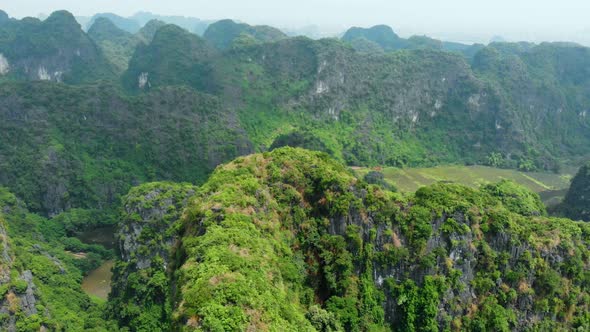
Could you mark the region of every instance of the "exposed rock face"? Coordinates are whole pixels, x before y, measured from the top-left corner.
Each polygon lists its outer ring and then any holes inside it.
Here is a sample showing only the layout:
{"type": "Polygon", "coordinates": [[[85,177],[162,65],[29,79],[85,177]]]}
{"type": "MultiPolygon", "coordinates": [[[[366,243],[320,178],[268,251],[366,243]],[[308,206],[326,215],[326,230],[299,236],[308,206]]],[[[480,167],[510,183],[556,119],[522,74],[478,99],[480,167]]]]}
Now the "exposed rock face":
{"type": "MultiPolygon", "coordinates": [[[[587,145],[580,142],[590,139],[586,129],[587,121],[582,112],[590,107],[585,78],[574,73],[559,60],[553,58],[548,64],[538,60],[544,57],[553,57],[555,52],[573,67],[586,68],[586,59],[590,59],[588,48],[540,45],[516,54],[506,55],[496,49],[503,45],[495,45],[480,51],[473,64],[458,54],[427,49],[366,55],[356,52],[340,42],[332,40],[313,41],[303,38],[291,38],[276,42],[223,53],[218,61],[213,60],[213,74],[207,75],[207,81],[223,80],[224,100],[247,110],[244,100],[255,99],[267,103],[268,112],[303,113],[309,116],[307,123],[311,122],[328,128],[334,120],[356,129],[347,133],[343,154],[346,161],[351,165],[375,162],[395,165],[414,164],[407,156],[398,157],[392,147],[407,138],[415,135],[426,153],[423,159],[438,158],[462,159],[480,163],[492,152],[500,152],[509,158],[514,168],[528,153],[524,146],[534,147],[542,156],[533,157],[538,168],[551,169],[555,164],[555,157],[569,152],[554,145],[556,140],[565,145],[576,142],[572,150],[590,152],[587,145]],[[232,80],[223,79],[229,62],[235,66],[238,77],[232,80]],[[550,93],[539,83],[548,79],[559,82],[550,93]],[[446,153],[430,148],[439,144],[452,148],[446,153]],[[268,100],[259,97],[266,92],[273,91],[268,100]],[[460,134],[453,129],[460,123],[460,134]],[[379,148],[380,144],[386,145],[385,152],[379,148]],[[492,50],[489,58],[484,55],[492,50]]],[[[137,74],[132,83],[137,86],[137,74]]]]}
{"type": "Polygon", "coordinates": [[[6,231],[3,219],[0,219],[0,263],[1,261],[0,268],[0,284],[7,284],[10,280],[10,268],[12,265],[13,258],[11,257],[9,245],[8,240],[9,239],[6,231]]]}
{"type": "MultiPolygon", "coordinates": [[[[9,239],[6,231],[5,222],[0,211],[0,244],[2,248],[2,254],[0,258],[0,286],[8,288],[11,281],[11,275],[13,259],[10,252],[9,239]]],[[[14,310],[10,309],[17,309],[16,297],[12,291],[7,291],[7,294],[2,294],[3,299],[0,299],[0,314],[9,316],[9,319],[4,319],[0,324],[0,326],[3,330],[12,332],[16,330],[16,320],[14,316],[14,310]],[[13,315],[9,315],[12,311],[13,315]]]]}
{"type": "MultiPolygon", "coordinates": [[[[456,213],[432,220],[432,234],[426,243],[425,250],[420,255],[436,257],[429,267],[418,261],[403,260],[397,263],[389,262],[384,264],[374,261],[373,276],[376,286],[385,292],[385,301],[384,306],[386,321],[392,326],[403,326],[407,310],[399,298],[403,292],[395,293],[395,286],[409,281],[422,288],[432,276],[454,276],[456,285],[438,293],[440,300],[435,318],[440,329],[444,329],[452,317],[462,317],[471,306],[480,307],[484,298],[477,287],[476,277],[485,270],[481,257],[486,256],[485,249],[506,255],[508,270],[521,262],[525,256],[540,257],[550,262],[552,268],[557,269],[568,255],[564,248],[553,248],[548,252],[534,247],[527,243],[516,246],[511,244],[519,240],[509,234],[503,232],[487,237],[489,247],[479,244],[477,239],[482,237],[481,233],[472,229],[474,223],[466,214],[456,213]],[[450,221],[454,223],[457,230],[449,234],[444,225],[450,221]]],[[[372,223],[373,219],[353,214],[345,220],[337,220],[336,224],[355,225],[363,229],[364,240],[369,242],[371,229],[377,229],[373,244],[377,253],[386,253],[398,244],[399,248],[408,248],[410,241],[400,230],[384,228],[372,223]]],[[[515,298],[504,306],[515,314],[515,319],[511,322],[513,331],[526,331],[530,326],[542,321],[554,319],[554,316],[533,308],[534,297],[531,293],[521,290],[513,294],[515,298]]],[[[510,284],[505,275],[493,280],[495,287],[509,289],[521,285],[534,285],[538,282],[535,271],[531,270],[516,284],[510,284]]],[[[330,231],[336,235],[345,236],[346,227],[340,227],[340,232],[330,231]]]]}
{"type": "Polygon", "coordinates": [[[20,302],[23,310],[28,317],[33,314],[37,314],[37,310],[35,306],[36,300],[34,293],[36,288],[33,282],[33,276],[31,270],[27,270],[22,273],[21,279],[25,281],[27,285],[27,287],[24,294],[20,296],[20,302]]]}
{"type": "Polygon", "coordinates": [[[195,193],[196,187],[169,183],[149,183],[132,189],[123,202],[124,218],[119,226],[118,235],[120,245],[119,250],[123,261],[129,262],[133,259],[136,260],[136,269],[144,269],[150,267],[152,263],[152,259],[158,256],[162,259],[163,263],[161,267],[165,270],[169,262],[169,250],[173,245],[176,235],[171,229],[172,225],[178,220],[189,198],[195,193]],[[156,236],[159,241],[154,242],[150,235],[156,236]]]}
{"type": "Polygon", "coordinates": [[[134,53],[129,64],[129,68],[123,75],[124,86],[133,91],[144,90],[152,86],[156,87],[170,85],[178,85],[187,84],[200,90],[212,93],[214,82],[210,77],[210,61],[216,53],[213,47],[202,38],[174,25],[166,25],[159,28],[148,45],[141,44],[134,53]]]}
{"type": "Polygon", "coordinates": [[[196,187],[186,184],[158,183],[149,183],[132,189],[123,201],[123,213],[118,232],[120,260],[115,265],[110,297],[111,305],[111,315],[117,319],[122,327],[126,326],[134,331],[142,330],[142,326],[154,326],[151,320],[132,311],[127,312],[121,308],[140,307],[158,311],[159,320],[156,324],[163,330],[167,329],[169,311],[169,286],[165,281],[168,277],[171,260],[171,252],[179,238],[175,226],[189,198],[195,194],[196,187]],[[154,280],[159,280],[165,284],[154,283],[154,280]],[[150,289],[139,290],[146,287],[150,289]]]}
{"type": "Polygon", "coordinates": [[[6,75],[10,70],[10,65],[9,65],[8,61],[4,55],[0,53],[0,75],[6,75]]]}
{"type": "Polygon", "coordinates": [[[138,78],[138,85],[139,89],[143,89],[147,87],[149,88],[151,86],[149,83],[149,73],[147,72],[142,72],[138,78]]]}
{"type": "Polygon", "coordinates": [[[14,261],[9,244],[9,238],[5,226],[5,222],[2,215],[4,213],[0,211],[0,287],[3,293],[0,296],[0,315],[4,316],[0,324],[0,329],[4,331],[16,332],[18,320],[38,313],[36,306],[37,301],[36,292],[36,286],[33,281],[33,275],[30,270],[26,270],[19,274],[17,271],[13,270],[13,263],[14,261]],[[12,275],[18,276],[13,279],[12,275]]]}
{"type": "MultiPolygon", "coordinates": [[[[525,331],[531,329],[590,327],[584,320],[590,290],[581,272],[589,262],[588,225],[567,220],[533,216],[543,212],[523,208],[502,197],[506,191],[514,191],[506,182],[483,192],[453,184],[438,184],[420,189],[406,200],[396,194],[361,183],[325,156],[283,147],[266,154],[244,157],[217,169],[208,182],[202,186],[185,213],[181,253],[182,264],[175,273],[177,286],[173,324],[187,330],[206,330],[214,326],[236,326],[251,328],[281,326],[286,330],[309,330],[317,304],[336,317],[336,325],[345,328],[379,326],[395,330],[525,331]],[[571,298],[571,316],[560,314],[562,298],[571,298]],[[305,294],[299,301],[288,298],[290,294],[305,294]],[[232,307],[231,315],[221,308],[232,307]]],[[[526,198],[529,194],[520,189],[513,192],[526,198]]],[[[534,199],[525,203],[525,207],[536,207],[534,199]]]]}
{"type": "Polygon", "coordinates": [[[10,73],[11,77],[30,80],[63,81],[74,83],[85,82],[107,77],[113,74],[112,70],[100,51],[97,47],[83,31],[70,13],[63,11],[57,11],[43,21],[28,18],[20,21],[13,21],[0,25],[0,29],[7,33],[11,38],[4,38],[0,44],[0,51],[3,55],[0,59],[0,76],[10,73]]]}

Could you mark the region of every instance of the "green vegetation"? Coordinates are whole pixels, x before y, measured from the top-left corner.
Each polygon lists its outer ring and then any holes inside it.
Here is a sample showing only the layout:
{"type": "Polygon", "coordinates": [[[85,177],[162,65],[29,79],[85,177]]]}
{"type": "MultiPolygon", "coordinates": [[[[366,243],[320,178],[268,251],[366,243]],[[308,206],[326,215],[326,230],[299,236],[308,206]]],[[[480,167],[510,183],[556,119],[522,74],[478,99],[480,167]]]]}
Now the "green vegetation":
{"type": "Polygon", "coordinates": [[[358,51],[365,53],[377,53],[385,51],[391,51],[403,49],[430,49],[443,50],[460,53],[471,59],[484,46],[480,44],[469,45],[451,42],[445,42],[424,36],[412,36],[407,39],[401,38],[395,33],[391,27],[384,25],[379,25],[369,28],[363,28],[355,27],[348,29],[341,40],[348,42],[358,51]]]}
{"type": "Polygon", "coordinates": [[[148,183],[132,189],[122,200],[123,209],[118,234],[123,259],[116,262],[108,308],[109,316],[118,320],[119,326],[128,328],[132,331],[165,331],[170,329],[169,320],[171,313],[170,286],[167,268],[171,262],[170,258],[173,245],[178,240],[174,224],[180,217],[189,197],[195,193],[196,188],[189,184],[166,183],[148,183]]]}
{"type": "Polygon", "coordinates": [[[86,29],[87,27],[89,31],[95,23],[101,19],[105,19],[113,23],[117,28],[129,33],[136,33],[140,28],[140,24],[135,20],[128,18],[122,17],[118,15],[111,13],[97,13],[91,18],[87,24],[86,29]]]}
{"type": "Polygon", "coordinates": [[[554,208],[554,212],[565,216],[574,220],[579,220],[590,221],[590,162],[581,167],[576,175],[572,180],[571,185],[567,192],[563,201],[560,205],[554,208]]]}
{"type": "Polygon", "coordinates": [[[162,27],[166,25],[166,23],[162,21],[155,19],[151,19],[153,20],[148,21],[139,31],[137,34],[140,39],[146,44],[150,44],[152,42],[153,38],[158,30],[162,27]]]}
{"type": "Polygon", "coordinates": [[[325,152],[329,154],[333,154],[334,152],[330,150],[320,138],[316,137],[310,132],[291,132],[293,133],[283,134],[278,136],[273,142],[269,149],[270,150],[286,146],[294,147],[298,147],[310,150],[317,151],[325,152]]]}
{"type": "Polygon", "coordinates": [[[208,63],[210,57],[214,54],[214,50],[201,38],[173,25],[166,25],[158,29],[149,45],[141,44],[136,50],[129,64],[129,69],[122,76],[123,84],[126,88],[132,91],[149,90],[151,86],[186,85],[191,86],[201,90],[211,92],[216,89],[212,82],[208,82],[202,78],[210,76],[211,69],[208,63]],[[145,74],[145,82],[141,83],[141,76],[145,74]]]}
{"type": "Polygon", "coordinates": [[[537,216],[547,214],[546,209],[539,195],[521,186],[514,182],[506,180],[502,180],[501,182],[494,184],[489,184],[483,187],[482,191],[487,193],[499,199],[507,209],[518,214],[528,216],[536,215],[537,216]]]}
{"type": "MultiPolygon", "coordinates": [[[[133,184],[161,179],[179,181],[203,182],[215,165],[251,151],[248,141],[232,119],[231,113],[225,110],[217,98],[200,94],[184,88],[161,88],[139,97],[128,97],[109,85],[78,87],[41,83],[15,84],[0,84],[0,105],[5,105],[0,114],[0,169],[0,182],[25,201],[31,211],[53,216],[72,208],[114,210],[133,184]]],[[[110,223],[112,219],[87,218],[89,224],[110,223]]]]}
{"type": "MultiPolygon", "coordinates": [[[[7,186],[34,211],[54,215],[71,208],[114,210],[119,198],[134,183],[161,180],[203,182],[215,166],[238,155],[290,145],[325,151],[350,166],[412,167],[451,164],[486,164],[525,171],[559,171],[565,163],[577,164],[579,156],[589,155],[586,113],[590,100],[584,97],[585,76],[572,68],[585,68],[586,48],[559,44],[530,45],[495,43],[478,51],[472,62],[463,56],[432,47],[433,41],[422,37],[410,38],[421,46],[380,52],[356,52],[347,42],[331,39],[288,38],[268,27],[254,27],[223,20],[211,26],[203,39],[175,26],[153,21],[135,35],[117,28],[105,18],[97,19],[87,37],[67,13],[59,12],[46,21],[16,20],[2,25],[0,48],[12,68],[2,79],[0,90],[2,96],[0,162],[6,171],[0,174],[0,184],[7,186]],[[60,50],[89,63],[98,71],[112,66],[98,65],[107,59],[119,70],[128,69],[110,84],[96,82],[114,75],[74,75],[78,79],[66,80],[79,66],[67,61],[56,71],[64,72],[64,83],[85,83],[76,87],[53,84],[13,83],[3,81],[38,78],[20,76],[14,47],[22,40],[40,52],[28,52],[36,64],[44,64],[51,50],[60,50]],[[61,41],[62,35],[49,38],[44,34],[67,30],[73,40],[61,41]],[[526,104],[519,95],[528,95],[526,104]],[[215,48],[216,41],[224,45],[215,48]]],[[[382,26],[371,29],[352,29],[345,40],[370,39],[373,45],[397,38],[389,27],[382,26]]],[[[404,191],[405,184],[394,185],[404,191]]]]}
{"type": "Polygon", "coordinates": [[[284,33],[277,29],[269,26],[253,26],[243,23],[237,23],[231,20],[220,20],[208,26],[207,30],[204,32],[203,37],[218,49],[223,50],[229,49],[233,44],[240,45],[250,45],[262,43],[272,42],[287,38],[287,37],[284,33]],[[249,40],[249,42],[244,41],[249,40]]]}
{"type": "Polygon", "coordinates": [[[364,39],[375,43],[387,51],[403,48],[404,40],[395,33],[391,27],[384,25],[378,25],[367,29],[356,27],[348,29],[342,38],[343,41],[352,42],[358,39],[364,39]]]}
{"type": "MultiPolygon", "coordinates": [[[[556,174],[536,172],[521,172],[508,169],[504,169],[482,166],[451,166],[440,166],[428,168],[397,168],[387,167],[380,169],[386,182],[397,187],[400,191],[407,192],[413,192],[421,187],[442,181],[459,183],[466,186],[474,187],[478,187],[503,180],[509,180],[517,183],[535,192],[541,192],[565,189],[569,186],[570,175],[564,174],[560,175],[556,174]]],[[[363,176],[371,171],[369,168],[355,168],[356,173],[363,176]]]]}
{"type": "Polygon", "coordinates": [[[0,52],[9,64],[8,73],[1,73],[0,82],[7,79],[49,80],[77,84],[114,79],[113,70],[98,48],[84,32],[71,14],[65,11],[56,11],[43,21],[31,18],[10,21],[0,26],[0,52]]]}
{"type": "Polygon", "coordinates": [[[500,331],[554,328],[559,329],[588,328],[586,298],[590,295],[583,267],[588,261],[588,225],[564,219],[547,218],[537,195],[509,181],[489,186],[480,191],[455,184],[437,184],[422,188],[407,198],[358,180],[324,154],[282,147],[271,152],[240,158],[219,168],[197,192],[183,219],[183,239],[175,276],[178,289],[174,292],[177,305],[172,316],[173,325],[184,330],[268,329],[307,330],[314,328],[354,331],[366,330],[435,331],[439,330],[500,331]],[[558,260],[548,258],[558,254],[558,260]]]}
{"type": "Polygon", "coordinates": [[[96,19],[88,31],[88,36],[94,40],[103,52],[105,56],[110,62],[118,73],[124,72],[127,68],[129,61],[140,41],[140,38],[124,30],[120,29],[108,19],[103,17],[101,17],[96,19]]]}
{"type": "MultiPolygon", "coordinates": [[[[0,230],[0,328],[8,330],[129,331],[179,330],[192,331],[263,330],[300,331],[431,331],[590,330],[590,274],[590,227],[584,223],[549,217],[539,195],[566,188],[569,177],[558,175],[568,163],[575,164],[590,153],[588,128],[590,48],[567,44],[492,43],[486,47],[446,43],[423,36],[401,39],[389,27],[353,28],[341,39],[289,38],[275,28],[222,21],[211,25],[201,38],[177,26],[154,21],[135,34],[124,31],[106,19],[98,18],[86,35],[68,12],[56,12],[43,22],[36,19],[10,20],[0,13],[0,186],[0,230]],[[79,285],[83,275],[114,255],[102,246],[85,244],[74,236],[98,227],[117,223],[119,245],[112,293],[107,302],[86,296],[79,285]],[[410,169],[444,164],[473,165],[410,169]]],[[[576,219],[585,219],[589,166],[579,171],[563,205],[555,210],[576,219]]]]}
{"type": "Polygon", "coordinates": [[[28,212],[21,202],[5,189],[0,187],[0,244],[3,253],[0,262],[0,310],[5,313],[0,322],[0,330],[38,331],[43,327],[51,331],[116,331],[115,323],[103,318],[103,304],[95,301],[82,291],[80,284],[84,272],[96,266],[105,258],[110,257],[111,253],[106,251],[101,247],[94,247],[81,244],[76,248],[69,247],[68,243],[71,238],[64,238],[62,233],[56,232],[53,222],[28,212]],[[81,251],[86,255],[74,255],[81,251]]]}

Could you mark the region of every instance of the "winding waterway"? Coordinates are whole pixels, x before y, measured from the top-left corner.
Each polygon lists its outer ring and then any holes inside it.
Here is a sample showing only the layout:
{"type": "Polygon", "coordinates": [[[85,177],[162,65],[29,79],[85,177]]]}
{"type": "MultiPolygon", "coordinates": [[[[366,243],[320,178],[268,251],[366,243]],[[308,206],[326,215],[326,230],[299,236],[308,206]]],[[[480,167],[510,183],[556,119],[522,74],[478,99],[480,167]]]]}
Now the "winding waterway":
{"type": "Polygon", "coordinates": [[[105,300],[107,299],[111,289],[112,269],[114,263],[113,259],[105,262],[96,269],[90,272],[83,280],[82,284],[82,288],[87,294],[95,296],[105,300]]]}
{"type": "MultiPolygon", "coordinates": [[[[88,294],[106,300],[111,289],[112,269],[114,264],[114,260],[105,261],[105,262],[96,269],[90,272],[82,281],[82,289],[88,294]]],[[[91,244],[99,244],[108,249],[113,249],[115,245],[114,230],[115,232],[114,226],[108,226],[95,229],[82,233],[77,237],[82,241],[91,244]]]]}

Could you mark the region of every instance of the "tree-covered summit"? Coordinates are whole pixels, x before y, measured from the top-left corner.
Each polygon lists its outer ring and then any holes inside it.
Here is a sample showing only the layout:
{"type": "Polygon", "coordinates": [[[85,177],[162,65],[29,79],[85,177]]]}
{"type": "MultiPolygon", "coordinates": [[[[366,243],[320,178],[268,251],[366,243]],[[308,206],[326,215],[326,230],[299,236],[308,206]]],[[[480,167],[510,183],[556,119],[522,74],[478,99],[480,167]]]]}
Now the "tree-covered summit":
{"type": "Polygon", "coordinates": [[[480,191],[453,184],[434,184],[406,197],[360,181],[326,154],[291,148],[280,148],[271,152],[244,157],[218,168],[191,200],[182,222],[182,244],[174,278],[179,287],[174,293],[173,325],[185,330],[268,329],[295,330],[393,330],[397,331],[430,330],[504,331],[534,329],[568,329],[588,327],[586,297],[590,296],[583,267],[587,262],[588,225],[564,219],[530,216],[528,209],[537,204],[538,197],[515,184],[503,183],[480,191]],[[564,314],[560,309],[569,306],[571,315],[564,314]]]}

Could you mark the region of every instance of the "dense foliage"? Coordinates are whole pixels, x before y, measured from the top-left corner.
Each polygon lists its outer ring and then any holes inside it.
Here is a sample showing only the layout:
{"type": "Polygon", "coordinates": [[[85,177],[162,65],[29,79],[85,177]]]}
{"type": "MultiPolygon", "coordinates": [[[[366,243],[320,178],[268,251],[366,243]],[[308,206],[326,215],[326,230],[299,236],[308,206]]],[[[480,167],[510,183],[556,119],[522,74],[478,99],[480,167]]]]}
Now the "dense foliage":
{"type": "Polygon", "coordinates": [[[499,199],[508,210],[526,216],[538,216],[547,214],[546,209],[539,195],[523,187],[512,181],[507,180],[503,180],[497,183],[484,186],[481,190],[499,199]]]}
{"type": "Polygon", "coordinates": [[[129,64],[129,69],[122,77],[124,86],[131,91],[146,90],[153,86],[181,85],[185,84],[206,91],[214,91],[214,86],[202,78],[208,77],[211,70],[207,62],[216,52],[201,38],[173,25],[166,25],[158,29],[149,45],[140,44],[129,64]],[[142,84],[141,78],[145,74],[145,80],[142,84]]]}
{"type": "MultiPolygon", "coordinates": [[[[410,167],[449,163],[486,164],[523,170],[560,170],[560,165],[590,153],[585,109],[589,107],[587,75],[583,74],[590,56],[588,49],[575,45],[494,43],[478,51],[472,60],[444,48],[461,47],[420,37],[411,38],[419,47],[400,47],[387,51],[355,51],[348,43],[332,39],[312,40],[302,37],[290,38],[268,27],[256,27],[224,20],[210,26],[204,39],[175,26],[152,21],[134,35],[116,27],[104,17],[95,20],[87,36],[66,12],[57,12],[45,21],[8,19],[0,28],[0,51],[6,59],[8,71],[0,80],[40,79],[36,73],[20,76],[21,60],[26,58],[27,68],[43,68],[69,83],[96,82],[126,68],[118,83],[77,86],[2,83],[2,139],[0,161],[7,171],[0,174],[0,183],[10,188],[34,210],[53,215],[71,207],[83,208],[112,207],[133,183],[156,180],[203,181],[216,164],[242,154],[290,144],[325,151],[349,165],[410,167]],[[80,74],[83,68],[112,74],[80,74]],[[198,109],[199,117],[184,114],[189,108],[198,109]],[[90,67],[78,66],[78,61],[86,61],[90,67]],[[55,52],[66,56],[55,61],[55,52]],[[205,96],[189,91],[196,90],[213,96],[205,96]]],[[[344,40],[352,42],[362,37],[369,43],[380,44],[399,38],[386,26],[350,30],[344,40]]]]}
{"type": "Polygon", "coordinates": [[[0,53],[7,64],[7,68],[0,71],[0,82],[7,78],[12,79],[48,80],[78,84],[92,82],[97,80],[114,78],[113,70],[100,50],[84,32],[71,14],[64,11],[56,11],[43,21],[32,18],[26,18],[22,20],[12,20],[0,25],[0,53]]]}
{"type": "Polygon", "coordinates": [[[88,31],[88,35],[100,48],[103,52],[105,56],[110,62],[118,73],[121,73],[126,70],[129,62],[135,49],[141,41],[139,37],[119,28],[107,18],[101,17],[96,19],[88,31]]]}
{"type": "MultiPolygon", "coordinates": [[[[131,331],[179,330],[384,331],[429,331],[590,330],[590,307],[590,228],[584,223],[549,217],[538,195],[508,180],[474,189],[451,183],[437,183],[403,196],[385,181],[378,165],[401,167],[447,163],[484,164],[527,171],[544,170],[559,171],[561,162],[576,162],[590,153],[587,111],[590,107],[590,49],[572,44],[493,43],[485,47],[443,42],[419,35],[403,40],[387,26],[350,29],[342,39],[290,38],[275,28],[223,21],[210,25],[202,38],[179,27],[153,20],[140,31],[133,21],[107,14],[94,17],[87,35],[69,12],[56,12],[43,21],[30,18],[15,20],[0,12],[0,186],[0,228],[0,328],[19,331],[60,330],[131,331]],[[83,230],[118,222],[119,245],[113,291],[107,304],[82,293],[81,277],[113,254],[101,246],[85,244],[74,237],[83,230]],[[356,178],[344,165],[374,167],[363,179],[356,178]]],[[[575,219],[587,219],[589,166],[581,169],[559,211],[575,219]]],[[[189,25],[200,23],[175,18],[189,25]]]]}
{"type": "Polygon", "coordinates": [[[557,207],[555,212],[563,215],[574,220],[579,220],[590,221],[590,162],[581,167],[576,175],[572,180],[571,185],[567,193],[563,202],[557,207]]]}
{"type": "Polygon", "coordinates": [[[171,302],[169,296],[171,287],[169,280],[171,253],[178,240],[174,223],[180,218],[189,197],[195,193],[196,188],[189,184],[166,183],[148,183],[132,189],[122,200],[123,209],[117,234],[120,245],[120,258],[115,265],[111,291],[108,307],[108,315],[118,320],[119,326],[127,328],[132,331],[170,331],[171,302]]]}
{"type": "Polygon", "coordinates": [[[52,216],[71,208],[114,209],[119,203],[119,197],[127,192],[134,184],[161,179],[180,181],[202,182],[217,164],[252,150],[243,132],[216,98],[199,94],[187,89],[177,88],[156,89],[150,93],[137,97],[125,96],[109,85],[78,87],[40,83],[24,84],[2,84],[0,90],[0,182],[26,202],[31,210],[52,216]]]}
{"type": "Polygon", "coordinates": [[[281,148],[272,152],[245,157],[219,168],[198,191],[187,211],[183,223],[184,232],[176,279],[174,325],[184,330],[239,330],[250,329],[313,330],[365,330],[434,331],[438,330],[497,331],[589,328],[587,301],[590,287],[584,268],[589,262],[587,225],[564,219],[555,219],[539,216],[538,196],[510,182],[503,182],[480,191],[453,184],[438,184],[423,188],[407,198],[359,181],[326,155],[293,148],[281,148]]]}
{"type": "Polygon", "coordinates": [[[52,331],[116,331],[116,324],[103,318],[103,304],[85,294],[82,290],[80,284],[84,272],[95,267],[105,258],[109,258],[111,253],[98,246],[85,245],[73,238],[68,238],[61,223],[29,213],[23,203],[5,189],[0,188],[0,329],[4,331],[39,331],[45,329],[52,331]]]}
{"type": "Polygon", "coordinates": [[[287,37],[284,33],[277,29],[269,26],[253,26],[243,23],[237,23],[231,20],[221,20],[208,26],[208,27],[203,36],[208,41],[217,48],[221,50],[229,49],[230,48],[238,43],[238,45],[246,40],[250,40],[249,44],[253,44],[278,41],[287,37]]]}
{"type": "Polygon", "coordinates": [[[480,44],[469,45],[452,42],[446,42],[438,40],[425,36],[412,36],[407,39],[401,38],[395,33],[391,27],[384,25],[379,25],[369,28],[353,27],[347,30],[343,36],[342,40],[350,43],[357,51],[371,53],[382,51],[391,51],[403,49],[435,49],[459,53],[471,59],[484,46],[480,44]]]}

